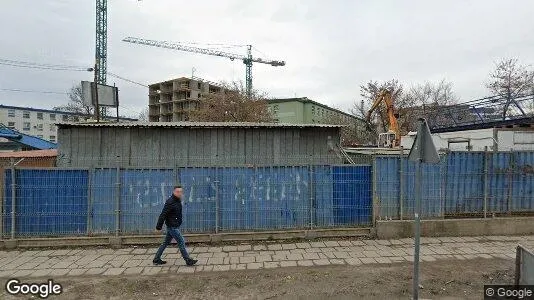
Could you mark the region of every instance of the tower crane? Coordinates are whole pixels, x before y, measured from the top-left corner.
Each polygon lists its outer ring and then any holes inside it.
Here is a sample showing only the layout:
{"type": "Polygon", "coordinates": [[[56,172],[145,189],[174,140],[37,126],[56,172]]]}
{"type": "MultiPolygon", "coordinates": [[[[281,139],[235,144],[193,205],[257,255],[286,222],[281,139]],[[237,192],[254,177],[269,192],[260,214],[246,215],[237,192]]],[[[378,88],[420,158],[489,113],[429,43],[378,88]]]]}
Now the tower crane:
{"type": "Polygon", "coordinates": [[[218,50],[195,47],[177,43],[173,43],[165,41],[160,41],[131,37],[126,37],[122,41],[137,44],[182,51],[229,58],[232,61],[236,59],[242,60],[246,67],[246,92],[248,97],[250,97],[252,93],[252,63],[258,63],[267,64],[273,66],[285,66],[285,61],[270,60],[254,57],[252,55],[252,46],[247,44],[247,54],[245,55],[235,54],[218,50]]]}

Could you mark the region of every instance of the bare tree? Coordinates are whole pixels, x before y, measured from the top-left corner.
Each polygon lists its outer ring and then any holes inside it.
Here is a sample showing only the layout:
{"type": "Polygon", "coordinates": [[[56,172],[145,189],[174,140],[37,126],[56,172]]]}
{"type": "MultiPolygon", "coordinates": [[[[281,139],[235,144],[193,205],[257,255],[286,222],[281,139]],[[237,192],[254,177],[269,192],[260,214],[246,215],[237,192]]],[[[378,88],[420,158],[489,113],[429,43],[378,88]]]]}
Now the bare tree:
{"type": "MultiPolygon", "coordinates": [[[[338,125],[342,125],[341,132],[341,146],[348,146],[362,143],[361,141],[367,137],[368,133],[366,130],[366,125],[362,118],[358,117],[360,116],[352,115],[355,117],[349,118],[345,118],[340,114],[330,114],[321,121],[322,123],[327,124],[338,125]]],[[[340,110],[335,107],[332,108],[340,110]]]]}
{"type": "Polygon", "coordinates": [[[245,89],[242,83],[238,82],[233,82],[229,84],[225,83],[221,83],[221,92],[207,94],[199,102],[198,108],[189,113],[189,121],[212,122],[273,122],[273,115],[269,112],[265,94],[260,93],[257,91],[253,91],[251,97],[247,97],[245,89]]]}
{"type": "Polygon", "coordinates": [[[138,121],[148,122],[149,120],[149,108],[147,107],[141,111],[138,115],[138,121]]]}
{"type": "Polygon", "coordinates": [[[518,59],[503,59],[497,63],[494,70],[490,74],[490,79],[486,86],[494,95],[501,95],[505,97],[507,101],[506,102],[502,109],[502,116],[503,120],[506,118],[509,108],[516,98],[522,96],[529,94],[534,88],[534,71],[530,68],[532,67],[519,64],[518,59]]]}
{"type": "Polygon", "coordinates": [[[443,79],[437,83],[427,82],[412,87],[403,97],[406,107],[402,107],[399,112],[400,116],[399,122],[401,129],[405,133],[416,129],[416,122],[419,117],[424,117],[430,125],[445,124],[450,122],[450,116],[448,116],[445,106],[456,104],[459,100],[454,93],[452,83],[448,82],[443,79]]]}
{"type": "Polygon", "coordinates": [[[94,109],[92,106],[84,104],[82,89],[81,84],[72,86],[68,94],[69,100],[67,104],[60,106],[54,107],[54,110],[57,110],[85,115],[94,115],[94,109]]]}

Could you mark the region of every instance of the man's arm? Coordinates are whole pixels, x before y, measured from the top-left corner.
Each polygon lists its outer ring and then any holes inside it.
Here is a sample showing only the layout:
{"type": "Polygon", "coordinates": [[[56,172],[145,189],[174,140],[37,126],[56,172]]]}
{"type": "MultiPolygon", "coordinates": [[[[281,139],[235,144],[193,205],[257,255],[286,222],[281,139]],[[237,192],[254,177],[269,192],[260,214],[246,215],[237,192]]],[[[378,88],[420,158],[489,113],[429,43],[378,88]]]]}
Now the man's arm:
{"type": "Polygon", "coordinates": [[[169,204],[170,203],[166,202],[158,219],[158,221],[156,227],[157,230],[161,230],[164,222],[168,213],[169,209],[169,204]]]}

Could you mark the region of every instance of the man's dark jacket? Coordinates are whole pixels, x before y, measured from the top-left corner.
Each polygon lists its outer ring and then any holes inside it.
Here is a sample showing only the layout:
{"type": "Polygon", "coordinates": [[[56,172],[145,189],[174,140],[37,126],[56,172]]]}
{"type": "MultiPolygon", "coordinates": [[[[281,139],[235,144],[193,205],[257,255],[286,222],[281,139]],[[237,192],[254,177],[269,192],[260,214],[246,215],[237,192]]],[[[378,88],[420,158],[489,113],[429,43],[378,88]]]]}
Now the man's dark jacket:
{"type": "Polygon", "coordinates": [[[182,223],[182,204],[180,199],[173,195],[167,199],[158,220],[156,228],[157,230],[161,230],[164,222],[167,227],[179,227],[182,223]]]}

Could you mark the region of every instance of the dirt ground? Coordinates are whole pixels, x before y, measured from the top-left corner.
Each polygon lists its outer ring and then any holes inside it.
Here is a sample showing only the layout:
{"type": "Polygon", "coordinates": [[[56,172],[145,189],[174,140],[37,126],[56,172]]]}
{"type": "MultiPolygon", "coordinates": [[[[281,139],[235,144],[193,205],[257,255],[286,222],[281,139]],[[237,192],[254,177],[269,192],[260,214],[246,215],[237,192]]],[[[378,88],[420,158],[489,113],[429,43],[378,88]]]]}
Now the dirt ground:
{"type": "MultiPolygon", "coordinates": [[[[412,266],[409,262],[388,265],[377,265],[306,267],[218,272],[209,272],[193,274],[163,274],[148,276],[86,277],[88,276],[54,278],[55,282],[61,283],[65,293],[53,299],[289,299],[299,298],[306,299],[411,299],[412,266]]],[[[514,266],[513,260],[489,259],[468,260],[442,260],[434,262],[423,262],[421,266],[422,289],[420,293],[420,298],[433,299],[483,299],[483,284],[513,284],[514,266]]],[[[5,287],[0,298],[11,299],[16,297],[6,296],[5,287]]],[[[39,282],[47,280],[32,279],[31,282],[39,282]]]]}

